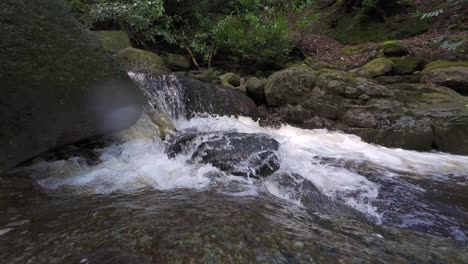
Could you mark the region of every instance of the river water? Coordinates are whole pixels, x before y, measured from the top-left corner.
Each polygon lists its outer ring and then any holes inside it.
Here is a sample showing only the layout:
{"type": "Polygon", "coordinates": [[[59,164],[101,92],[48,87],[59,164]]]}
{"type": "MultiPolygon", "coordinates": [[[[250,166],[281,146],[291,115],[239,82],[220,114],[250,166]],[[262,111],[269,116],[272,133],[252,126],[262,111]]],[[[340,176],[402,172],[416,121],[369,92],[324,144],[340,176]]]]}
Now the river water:
{"type": "MultiPolygon", "coordinates": [[[[70,155],[52,160],[39,158],[0,178],[0,258],[2,263],[175,263],[222,262],[315,263],[468,263],[468,157],[437,153],[424,153],[383,147],[366,143],[356,136],[324,130],[305,130],[286,125],[278,129],[259,126],[258,122],[246,117],[225,117],[201,115],[187,120],[184,115],[181,91],[173,75],[146,89],[152,99],[146,113],[135,127],[118,135],[119,140],[89,146],[92,155],[70,155]],[[269,177],[238,176],[221,170],[216,166],[193,158],[198,148],[214,137],[225,138],[227,143],[222,148],[231,149],[229,133],[266,136],[280,143],[275,153],[279,162],[279,170],[269,177]],[[161,140],[151,117],[154,113],[165,113],[179,134],[194,133],[198,135],[177,155],[168,155],[169,140],[161,140]]],[[[145,86],[141,76],[132,75],[141,85],[145,86]]]]}

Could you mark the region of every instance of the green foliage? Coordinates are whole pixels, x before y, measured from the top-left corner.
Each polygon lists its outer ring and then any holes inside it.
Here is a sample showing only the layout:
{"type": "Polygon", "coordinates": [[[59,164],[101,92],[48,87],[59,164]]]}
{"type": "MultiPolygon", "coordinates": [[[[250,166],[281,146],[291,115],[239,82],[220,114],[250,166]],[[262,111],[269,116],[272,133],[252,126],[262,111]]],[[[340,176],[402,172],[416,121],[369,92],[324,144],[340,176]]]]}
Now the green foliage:
{"type": "MultiPolygon", "coordinates": [[[[87,21],[81,21],[88,25],[116,25],[127,32],[134,41],[142,45],[150,45],[162,42],[178,46],[188,51],[193,57],[209,64],[213,56],[221,53],[229,55],[233,59],[238,61],[247,60],[264,63],[281,63],[285,61],[291,48],[288,38],[290,33],[289,25],[285,17],[289,11],[300,11],[308,6],[314,0],[238,0],[234,1],[226,0],[179,0],[175,1],[163,0],[67,0],[74,13],[86,15],[87,21]]],[[[296,27],[307,27],[310,23],[310,18],[303,17],[297,23],[296,27]]]]}
{"type": "Polygon", "coordinates": [[[263,20],[251,12],[247,14],[235,16],[231,15],[226,17],[219,21],[213,31],[213,42],[214,46],[217,50],[221,50],[233,55],[235,59],[242,60],[244,59],[262,62],[284,62],[291,48],[290,44],[287,38],[289,30],[287,21],[281,17],[267,20],[263,20]]]}

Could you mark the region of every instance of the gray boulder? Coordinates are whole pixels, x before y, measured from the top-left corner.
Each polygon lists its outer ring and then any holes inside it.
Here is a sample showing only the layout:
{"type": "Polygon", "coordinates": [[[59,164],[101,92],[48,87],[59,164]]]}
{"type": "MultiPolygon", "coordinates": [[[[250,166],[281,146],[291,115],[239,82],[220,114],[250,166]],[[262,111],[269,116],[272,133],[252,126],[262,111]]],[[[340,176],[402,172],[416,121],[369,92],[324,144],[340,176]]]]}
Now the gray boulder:
{"type": "Polygon", "coordinates": [[[198,133],[195,131],[181,131],[168,140],[168,146],[167,150],[169,157],[174,157],[179,153],[193,151],[191,162],[197,162],[208,163],[227,173],[238,176],[258,178],[269,176],[279,169],[280,165],[279,160],[275,153],[279,147],[279,143],[265,134],[225,133],[198,133]],[[201,141],[203,143],[196,143],[201,141]]]}
{"type": "Polygon", "coordinates": [[[75,20],[64,1],[56,0],[39,0],[35,1],[15,0],[5,0],[0,2],[0,33],[2,40],[0,46],[0,86],[2,90],[0,101],[1,124],[0,131],[0,170],[7,170],[18,163],[54,147],[71,143],[95,136],[127,128],[133,124],[140,116],[142,98],[138,90],[125,74],[105,52],[96,36],[88,31],[75,20]]]}
{"type": "Polygon", "coordinates": [[[132,47],[130,41],[130,39],[126,33],[122,31],[94,31],[94,32],[98,37],[105,51],[112,53],[115,53],[123,49],[132,47]]]}
{"type": "Polygon", "coordinates": [[[265,88],[265,93],[268,105],[276,107],[283,106],[288,104],[295,105],[302,103],[304,101],[305,97],[309,95],[314,87],[316,79],[316,75],[315,71],[306,66],[301,66],[297,67],[288,68],[273,74],[268,78],[265,88]]]}

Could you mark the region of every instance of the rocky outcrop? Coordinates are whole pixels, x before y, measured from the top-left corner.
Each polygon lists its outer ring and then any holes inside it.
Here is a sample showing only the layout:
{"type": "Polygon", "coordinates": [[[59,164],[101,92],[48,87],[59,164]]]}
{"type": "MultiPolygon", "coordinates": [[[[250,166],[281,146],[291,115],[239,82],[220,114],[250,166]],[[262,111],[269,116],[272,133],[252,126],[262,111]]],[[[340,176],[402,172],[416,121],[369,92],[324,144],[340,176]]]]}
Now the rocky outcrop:
{"type": "Polygon", "coordinates": [[[460,93],[464,95],[468,95],[468,62],[458,62],[438,61],[428,65],[423,72],[423,76],[422,78],[423,82],[427,82],[440,85],[449,87],[460,93]]]}
{"type": "Polygon", "coordinates": [[[95,35],[96,34],[100,41],[102,46],[103,46],[104,50],[110,53],[115,53],[123,49],[132,47],[130,41],[130,39],[126,33],[122,31],[94,31],[95,35]]]}
{"type": "MultiPolygon", "coordinates": [[[[284,105],[276,109],[276,114],[280,116],[284,122],[311,129],[320,128],[325,128],[342,131],[358,135],[366,141],[390,147],[395,147],[418,150],[429,150],[435,147],[442,151],[460,154],[468,154],[468,145],[465,140],[468,136],[466,121],[468,114],[468,98],[457,93],[449,88],[430,84],[414,83],[401,83],[382,85],[371,79],[359,77],[352,73],[333,70],[317,72],[317,77],[314,88],[300,100],[290,105],[284,105]]],[[[294,80],[294,74],[289,77],[294,80]]],[[[280,93],[284,97],[288,96],[280,93]]]]}
{"type": "Polygon", "coordinates": [[[314,87],[316,79],[316,72],[307,66],[300,66],[286,69],[272,74],[267,80],[265,87],[265,93],[268,105],[276,107],[283,106],[289,104],[295,105],[300,103],[303,101],[304,97],[311,93],[311,92],[314,87]]]}
{"type": "Polygon", "coordinates": [[[255,103],[250,98],[243,94],[237,92],[228,88],[223,88],[216,85],[184,77],[180,77],[179,80],[183,87],[187,113],[189,117],[197,113],[204,113],[218,115],[232,115],[236,116],[240,115],[247,116],[257,119],[259,115],[258,109],[255,103]]]}
{"type": "Polygon", "coordinates": [[[0,133],[0,170],[6,170],[18,163],[54,147],[71,143],[94,136],[130,127],[139,117],[141,112],[141,95],[125,73],[118,68],[113,59],[106,54],[96,36],[88,31],[75,20],[68,9],[65,1],[49,0],[26,1],[22,0],[5,0],[0,2],[0,33],[2,40],[0,46],[0,85],[2,92],[0,99],[1,124],[0,133]]]}
{"type": "Polygon", "coordinates": [[[155,75],[160,75],[165,74],[169,72],[162,59],[157,55],[151,52],[139,49],[133,48],[128,48],[121,50],[114,55],[115,57],[126,71],[130,72],[147,73],[155,75]]]}

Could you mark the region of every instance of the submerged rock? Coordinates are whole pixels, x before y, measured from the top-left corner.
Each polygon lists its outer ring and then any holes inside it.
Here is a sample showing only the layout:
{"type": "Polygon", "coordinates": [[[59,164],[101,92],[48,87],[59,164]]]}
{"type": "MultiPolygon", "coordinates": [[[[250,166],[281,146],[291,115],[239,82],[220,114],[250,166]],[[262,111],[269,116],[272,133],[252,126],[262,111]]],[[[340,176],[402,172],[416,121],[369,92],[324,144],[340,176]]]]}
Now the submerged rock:
{"type": "Polygon", "coordinates": [[[170,157],[174,157],[180,153],[193,151],[191,162],[197,162],[208,163],[227,173],[239,176],[251,177],[256,178],[269,176],[280,168],[279,160],[275,153],[279,147],[279,143],[265,134],[225,133],[199,133],[195,131],[184,131],[177,134],[168,140],[168,144],[167,152],[170,157]]]}
{"type": "Polygon", "coordinates": [[[278,195],[293,201],[300,202],[305,207],[313,211],[314,212],[326,215],[338,217],[344,217],[363,221],[367,221],[364,214],[351,207],[339,202],[334,201],[325,195],[310,181],[295,173],[290,174],[286,173],[277,173],[267,178],[266,184],[267,188],[273,186],[279,191],[278,195]]]}
{"type": "Polygon", "coordinates": [[[8,169],[18,163],[54,147],[68,144],[106,133],[124,129],[132,125],[140,116],[142,109],[142,97],[138,90],[123,71],[116,65],[114,60],[105,52],[96,36],[87,30],[74,19],[64,1],[54,0],[27,1],[21,0],[6,0],[0,2],[0,33],[2,40],[0,51],[0,86],[2,90],[0,101],[1,122],[0,135],[0,171],[8,169]]]}

